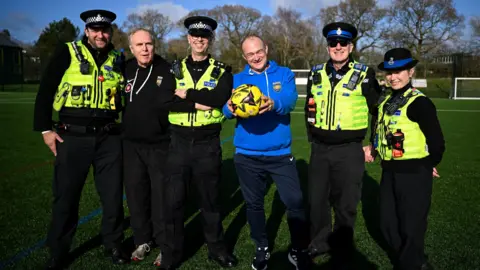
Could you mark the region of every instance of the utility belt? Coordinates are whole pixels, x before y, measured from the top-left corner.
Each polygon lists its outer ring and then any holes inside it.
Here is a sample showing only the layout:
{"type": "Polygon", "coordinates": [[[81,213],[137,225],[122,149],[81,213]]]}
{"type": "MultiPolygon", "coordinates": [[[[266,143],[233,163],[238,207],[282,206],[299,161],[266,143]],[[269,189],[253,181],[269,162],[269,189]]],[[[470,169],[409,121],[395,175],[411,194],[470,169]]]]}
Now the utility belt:
{"type": "Polygon", "coordinates": [[[112,135],[119,135],[122,131],[120,124],[114,123],[110,123],[103,126],[99,126],[91,125],[87,126],[68,124],[60,122],[54,123],[54,127],[58,133],[66,133],[89,134],[93,134],[106,133],[112,135]]]}

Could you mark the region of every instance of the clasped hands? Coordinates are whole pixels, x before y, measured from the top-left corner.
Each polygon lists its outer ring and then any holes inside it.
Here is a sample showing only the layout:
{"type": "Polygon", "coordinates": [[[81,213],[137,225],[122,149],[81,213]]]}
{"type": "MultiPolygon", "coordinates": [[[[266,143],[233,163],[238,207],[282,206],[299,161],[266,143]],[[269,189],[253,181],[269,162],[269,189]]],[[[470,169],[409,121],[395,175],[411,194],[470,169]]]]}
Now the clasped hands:
{"type": "MultiPolygon", "coordinates": [[[[266,96],[262,95],[261,99],[262,99],[261,105],[260,105],[258,114],[262,114],[267,112],[273,110],[274,104],[274,100],[266,96]]],[[[231,99],[230,98],[227,102],[227,106],[230,112],[235,116],[237,116],[235,113],[235,109],[233,106],[231,99]]],[[[235,89],[232,89],[232,93],[234,90],[235,89]]]]}

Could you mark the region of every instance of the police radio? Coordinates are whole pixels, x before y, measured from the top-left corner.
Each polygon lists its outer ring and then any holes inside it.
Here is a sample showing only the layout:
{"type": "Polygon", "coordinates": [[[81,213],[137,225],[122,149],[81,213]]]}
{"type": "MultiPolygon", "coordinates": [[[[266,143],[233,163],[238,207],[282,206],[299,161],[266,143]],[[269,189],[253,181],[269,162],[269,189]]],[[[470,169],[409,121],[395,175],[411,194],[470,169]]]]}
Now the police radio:
{"type": "Polygon", "coordinates": [[[321,77],[319,73],[315,73],[312,77],[312,83],[316,85],[320,84],[321,82],[321,77]]]}
{"type": "Polygon", "coordinates": [[[384,106],[384,110],[387,115],[393,115],[397,110],[405,105],[408,101],[408,100],[411,96],[410,95],[406,96],[400,95],[398,96],[393,98],[388,101],[384,106]]]}
{"type": "Polygon", "coordinates": [[[183,74],[181,69],[181,65],[180,61],[176,60],[174,60],[172,64],[172,68],[171,70],[174,75],[177,79],[183,79],[183,74]]]}
{"type": "Polygon", "coordinates": [[[360,72],[356,71],[354,71],[346,87],[346,88],[350,90],[354,90],[360,78],[360,72]]]}
{"type": "Polygon", "coordinates": [[[213,78],[217,80],[218,80],[218,79],[220,76],[221,70],[219,66],[215,66],[212,71],[210,75],[213,78]]]}

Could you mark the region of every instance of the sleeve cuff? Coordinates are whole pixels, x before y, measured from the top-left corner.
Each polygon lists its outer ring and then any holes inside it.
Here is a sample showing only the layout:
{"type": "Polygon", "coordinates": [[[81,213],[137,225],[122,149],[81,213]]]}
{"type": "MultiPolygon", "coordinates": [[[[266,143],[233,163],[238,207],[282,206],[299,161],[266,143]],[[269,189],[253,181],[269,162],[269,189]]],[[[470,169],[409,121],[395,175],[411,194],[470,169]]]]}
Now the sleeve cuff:
{"type": "Polygon", "coordinates": [[[48,133],[52,131],[50,130],[45,130],[47,131],[42,131],[42,135],[48,133]]]}
{"type": "Polygon", "coordinates": [[[233,119],[234,117],[233,115],[228,108],[227,105],[225,105],[222,110],[224,115],[227,119],[233,119]]]}

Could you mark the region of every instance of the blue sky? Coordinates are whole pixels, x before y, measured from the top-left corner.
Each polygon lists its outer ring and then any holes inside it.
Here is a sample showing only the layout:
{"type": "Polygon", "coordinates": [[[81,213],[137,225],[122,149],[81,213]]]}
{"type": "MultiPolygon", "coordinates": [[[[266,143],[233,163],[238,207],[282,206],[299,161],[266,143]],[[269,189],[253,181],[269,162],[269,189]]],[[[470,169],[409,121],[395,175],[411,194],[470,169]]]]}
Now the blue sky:
{"type": "MultiPolygon", "coordinates": [[[[82,30],[83,28],[83,21],[78,17],[82,11],[90,9],[107,9],[115,12],[118,16],[116,22],[121,25],[128,14],[148,7],[157,9],[164,14],[169,16],[175,20],[183,16],[189,11],[194,9],[211,8],[218,5],[229,4],[240,4],[258,9],[264,14],[273,14],[277,6],[292,7],[296,9],[306,16],[310,16],[316,14],[320,8],[333,4],[337,4],[340,0],[228,0],[224,1],[204,0],[155,0],[133,0],[129,1],[107,0],[84,0],[76,1],[54,0],[7,0],[2,6],[2,14],[0,18],[0,29],[8,28],[13,37],[24,42],[32,42],[36,40],[41,32],[48,24],[54,20],[60,20],[64,17],[69,19],[82,30]]],[[[478,0],[454,0],[455,5],[459,12],[466,17],[466,23],[471,16],[480,16],[480,8],[471,8],[478,5],[478,0]]],[[[380,4],[390,2],[387,0],[379,0],[380,4]]]]}

